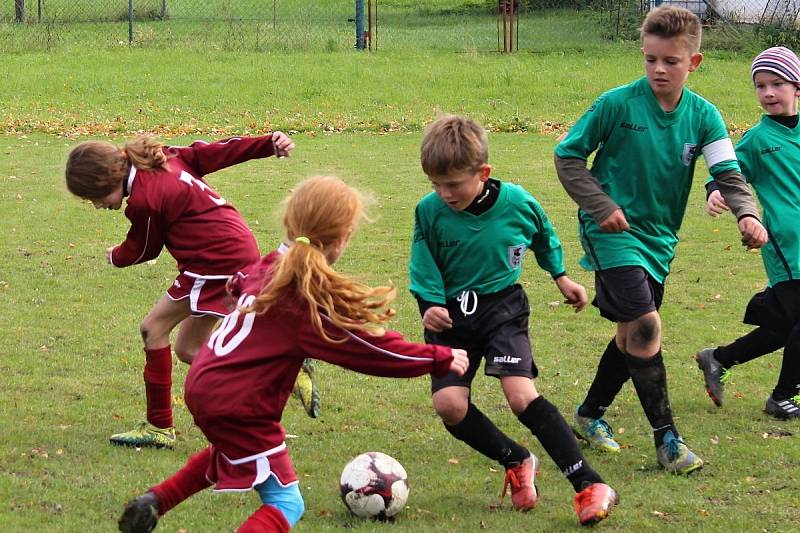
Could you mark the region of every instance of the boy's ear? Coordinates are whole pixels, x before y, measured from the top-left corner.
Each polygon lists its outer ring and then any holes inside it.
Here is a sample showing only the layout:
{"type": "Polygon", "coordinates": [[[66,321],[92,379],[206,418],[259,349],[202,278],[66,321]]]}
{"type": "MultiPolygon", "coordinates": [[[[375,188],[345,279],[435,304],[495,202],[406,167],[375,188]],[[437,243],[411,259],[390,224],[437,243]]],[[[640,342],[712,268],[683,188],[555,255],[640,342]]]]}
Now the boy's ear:
{"type": "Polygon", "coordinates": [[[492,169],[491,165],[487,164],[483,164],[480,168],[480,180],[485,182],[486,181],[487,181],[491,174],[492,169]]]}
{"type": "Polygon", "coordinates": [[[691,55],[690,60],[689,72],[695,71],[700,65],[703,59],[703,55],[700,51],[696,53],[691,55]]]}

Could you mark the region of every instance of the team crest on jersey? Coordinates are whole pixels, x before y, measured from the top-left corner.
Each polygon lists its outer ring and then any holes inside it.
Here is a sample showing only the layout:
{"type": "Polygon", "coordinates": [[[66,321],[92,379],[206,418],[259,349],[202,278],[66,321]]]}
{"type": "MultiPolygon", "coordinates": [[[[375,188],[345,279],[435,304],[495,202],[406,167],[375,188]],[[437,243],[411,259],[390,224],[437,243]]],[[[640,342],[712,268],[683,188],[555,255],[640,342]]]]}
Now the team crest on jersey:
{"type": "Polygon", "coordinates": [[[527,249],[525,244],[519,244],[521,245],[511,246],[508,249],[508,257],[509,265],[515,270],[520,268],[526,249],[527,249]]]}
{"type": "Polygon", "coordinates": [[[697,150],[697,144],[689,143],[685,143],[683,148],[682,161],[685,166],[689,166],[695,159],[697,150]]]}

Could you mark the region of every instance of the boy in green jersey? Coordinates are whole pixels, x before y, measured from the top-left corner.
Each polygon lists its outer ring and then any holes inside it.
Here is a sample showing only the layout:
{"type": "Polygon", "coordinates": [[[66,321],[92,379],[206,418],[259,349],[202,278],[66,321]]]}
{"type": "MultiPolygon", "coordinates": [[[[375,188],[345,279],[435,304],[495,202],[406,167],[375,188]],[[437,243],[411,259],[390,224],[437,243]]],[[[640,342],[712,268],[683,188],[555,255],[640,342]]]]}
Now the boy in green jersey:
{"type": "Polygon", "coordinates": [[[582,525],[591,525],[605,518],[619,496],[588,465],[564,417],[536,390],[532,379],[537,375],[528,335],[529,301],[518,282],[525,251],[532,249],[539,265],[550,273],[563,296],[578,312],[588,303],[585,289],[565,275],[561,243],[540,204],[522,187],[490,178],[492,168],[488,163],[488,143],[485,131],[472,121],[456,116],[445,116],[428,126],[421,148],[421,166],[435,189],[419,201],[415,211],[415,224],[409,272],[411,291],[418,301],[427,342],[465,349],[471,362],[463,377],[452,373],[443,378],[432,378],[433,405],[449,433],[507,469],[503,495],[510,484],[513,507],[527,512],[537,504],[538,495],[534,480],[539,462],[533,454],[500,431],[471,401],[471,383],[485,358],[485,374],[498,378],[512,412],[536,437],[576,491],[574,506],[582,525]]]}
{"type": "MultiPolygon", "coordinates": [[[[729,368],[784,347],[783,359],[778,381],[767,401],[764,409],[768,414],[783,419],[800,417],[800,275],[800,145],[800,129],[798,125],[798,97],[800,93],[800,61],[793,51],[783,47],[772,47],[759,54],[752,63],[751,71],[757,99],[766,113],[758,124],[746,132],[735,148],[744,175],[756,190],[763,208],[765,225],[771,238],[761,251],[769,286],[753,297],[747,307],[744,322],[758,327],[729,345],[703,349],[695,357],[704,374],[707,392],[717,406],[722,406],[724,386],[729,368]]],[[[708,197],[707,210],[714,217],[729,209],[715,181],[707,182],[708,197]]]]}
{"type": "Polygon", "coordinates": [[[766,232],[758,219],[754,199],[743,179],[725,126],[715,106],[683,86],[689,74],[698,68],[703,57],[699,50],[702,30],[698,17],[686,9],[664,6],[650,10],[640,30],[646,77],[602,94],[555,148],[555,164],[562,185],[579,206],[580,237],[585,253],[580,265],[595,272],[596,297],[594,302],[602,316],[616,323],[616,333],[601,357],[593,383],[575,415],[576,434],[604,451],[617,452],[621,449],[603,415],[626,381],[630,378],[653,431],[658,463],[673,473],[687,474],[702,467],[703,463],[685,444],[676,429],[669,403],[665,368],[661,351],[661,321],[659,313],[665,282],[678,240],[677,234],[685,211],[697,157],[701,154],[737,219],[743,243],[753,249],[766,243],[766,232]],[[596,151],[591,171],[587,167],[587,158],[596,151]]]}

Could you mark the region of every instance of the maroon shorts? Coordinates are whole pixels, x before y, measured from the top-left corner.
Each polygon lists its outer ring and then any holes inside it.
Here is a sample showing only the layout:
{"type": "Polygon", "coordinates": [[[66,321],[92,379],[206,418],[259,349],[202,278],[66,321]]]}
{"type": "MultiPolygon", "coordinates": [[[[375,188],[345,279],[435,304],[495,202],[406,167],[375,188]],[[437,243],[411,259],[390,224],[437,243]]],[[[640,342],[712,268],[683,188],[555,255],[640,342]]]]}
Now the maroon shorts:
{"type": "Polygon", "coordinates": [[[206,473],[207,479],[215,485],[214,490],[219,492],[232,491],[246,491],[264,482],[271,476],[275,476],[280,485],[284,487],[299,482],[287,450],[284,443],[276,448],[248,457],[236,460],[230,459],[216,447],[211,444],[211,458],[209,467],[206,473]]]}
{"type": "Polygon", "coordinates": [[[176,302],[188,298],[192,316],[201,316],[212,315],[223,317],[230,313],[235,306],[235,302],[226,291],[226,283],[231,276],[222,275],[201,276],[193,273],[181,272],[167,292],[167,296],[176,302]]]}

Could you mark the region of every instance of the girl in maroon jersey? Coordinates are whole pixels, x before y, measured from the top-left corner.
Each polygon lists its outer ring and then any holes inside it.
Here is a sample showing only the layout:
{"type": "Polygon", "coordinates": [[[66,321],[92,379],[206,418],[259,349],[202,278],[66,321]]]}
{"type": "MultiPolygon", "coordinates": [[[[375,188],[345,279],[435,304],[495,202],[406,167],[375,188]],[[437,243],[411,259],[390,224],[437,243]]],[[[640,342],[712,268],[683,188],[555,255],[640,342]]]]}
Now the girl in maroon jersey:
{"type": "Polygon", "coordinates": [[[179,274],[167,292],[155,305],[140,324],[146,359],[144,371],[147,405],[147,420],[131,431],[110,436],[111,443],[134,446],[174,447],[175,439],[171,404],[172,358],[169,335],[179,325],[173,349],[180,360],[190,364],[219,319],[227,314],[225,284],[232,274],[257,261],[260,255],[255,238],[237,210],[217,194],[203,178],[207,174],[251,159],[288,154],[294,147],[292,140],[279,131],[264,136],[233,138],[210,143],[198,141],[187,147],[167,147],[149,137],[140,137],[120,147],[107,142],[91,141],[81,143],[70,152],[66,167],[67,188],[78,197],[89,200],[96,208],[119,209],[126,198],[125,214],[132,224],[122,244],[106,249],[107,262],[119,268],[154,260],[165,246],[177,262],[179,274]]]}
{"type": "Polygon", "coordinates": [[[238,301],[237,309],[228,315],[202,348],[188,373],[185,390],[186,405],[212,445],[194,456],[175,475],[128,503],[118,525],[124,532],[151,532],[159,517],[192,494],[214,484],[217,491],[257,490],[264,504],[238,529],[239,533],[286,532],[302,517],[304,506],[296,476],[284,442],[285,433],[280,421],[288,397],[306,355],[366,374],[391,377],[410,377],[430,373],[440,377],[450,372],[462,375],[468,364],[464,350],[406,342],[400,334],[382,328],[395,312],[387,307],[395,292],[393,287],[370,288],[340,274],[331,267],[345,249],[363,212],[360,194],[334,177],[313,177],[297,186],[284,204],[285,244],[230,281],[229,290],[238,301]]]}

